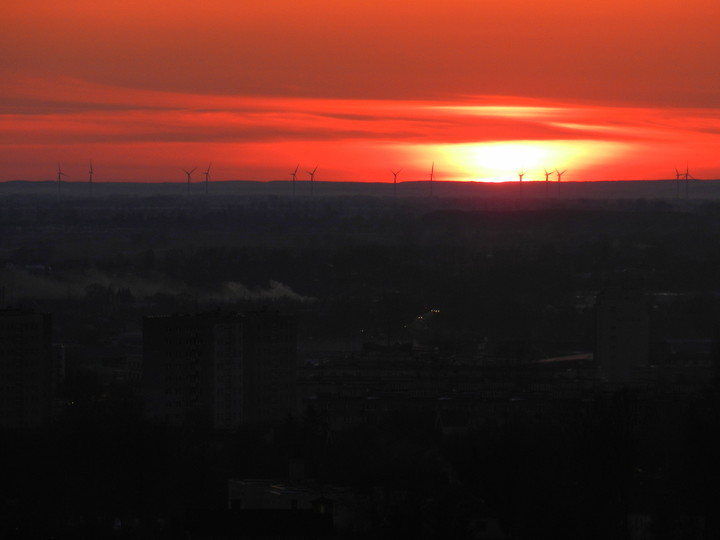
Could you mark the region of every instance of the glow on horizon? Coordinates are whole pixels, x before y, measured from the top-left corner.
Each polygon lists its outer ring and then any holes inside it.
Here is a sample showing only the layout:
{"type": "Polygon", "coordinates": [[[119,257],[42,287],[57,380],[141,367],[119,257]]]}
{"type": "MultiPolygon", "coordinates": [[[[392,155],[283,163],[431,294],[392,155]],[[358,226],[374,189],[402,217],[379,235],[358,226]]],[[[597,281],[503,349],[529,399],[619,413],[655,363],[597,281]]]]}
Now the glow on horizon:
{"type": "Polygon", "coordinates": [[[518,181],[518,172],[524,171],[523,182],[544,180],[544,171],[572,170],[574,179],[583,179],[588,171],[592,171],[594,167],[609,159],[620,159],[626,152],[624,145],[617,143],[579,140],[581,141],[519,141],[448,145],[437,148],[438,154],[442,156],[440,163],[447,164],[451,171],[448,179],[461,181],[504,182],[518,181]]]}
{"type": "Polygon", "coordinates": [[[674,168],[689,163],[695,178],[720,178],[720,113],[713,109],[685,109],[606,106],[504,96],[470,96],[452,101],[417,101],[224,96],[125,89],[68,78],[59,80],[37,80],[26,92],[27,82],[8,85],[8,97],[0,113],[0,180],[52,180],[59,161],[74,181],[82,181],[90,158],[97,164],[95,181],[132,181],[171,182],[185,179],[178,169],[213,162],[214,180],[288,180],[288,168],[319,166],[316,181],[390,182],[389,169],[404,169],[397,181],[428,181],[431,162],[435,162],[436,181],[516,181],[519,169],[527,172],[524,181],[544,180],[543,170],[569,169],[562,181],[672,179],[674,168]]]}

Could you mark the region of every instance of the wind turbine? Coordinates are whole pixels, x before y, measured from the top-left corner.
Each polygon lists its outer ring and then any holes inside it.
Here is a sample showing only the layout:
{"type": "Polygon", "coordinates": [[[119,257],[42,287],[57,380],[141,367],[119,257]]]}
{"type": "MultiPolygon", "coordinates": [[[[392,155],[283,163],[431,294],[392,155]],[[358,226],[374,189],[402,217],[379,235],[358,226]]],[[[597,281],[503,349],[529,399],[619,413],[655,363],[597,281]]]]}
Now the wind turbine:
{"type": "Polygon", "coordinates": [[[210,162],[207,169],[204,173],[205,179],[205,194],[207,195],[209,192],[209,184],[210,172],[211,164],[210,162]]]}
{"type": "Polygon", "coordinates": [[[58,196],[60,193],[60,189],[63,175],[64,176],[69,176],[63,172],[62,172],[60,164],[58,163],[57,183],[58,189],[58,196]]]}
{"type": "Polygon", "coordinates": [[[560,185],[562,176],[566,171],[567,173],[567,169],[562,171],[558,171],[558,169],[555,169],[556,175],[557,173],[558,183],[558,196],[560,193],[560,185]]]}
{"type": "Polygon", "coordinates": [[[434,162],[432,162],[431,168],[429,182],[430,180],[430,195],[432,198],[433,194],[433,188],[434,168],[434,162]]]}
{"type": "Polygon", "coordinates": [[[290,174],[292,178],[292,186],[293,196],[295,196],[296,188],[296,180],[297,172],[299,168],[299,164],[298,164],[293,172],[291,173],[290,174]]]}
{"type": "Polygon", "coordinates": [[[92,193],[92,189],[93,173],[93,169],[92,162],[90,159],[89,170],[89,191],[91,195],[92,193]]]}
{"type": "Polygon", "coordinates": [[[523,169],[519,170],[521,171],[518,171],[519,182],[520,196],[522,199],[522,184],[525,173],[523,169]]]}
{"type": "Polygon", "coordinates": [[[677,168],[675,168],[676,176],[676,200],[679,200],[680,196],[680,180],[682,175],[677,168]]]}
{"type": "Polygon", "coordinates": [[[547,198],[549,186],[549,176],[553,173],[551,172],[553,171],[549,172],[545,169],[544,168],[545,180],[545,193],[547,198]]]}
{"type": "Polygon", "coordinates": [[[311,195],[313,195],[314,177],[314,175],[318,167],[316,164],[316,167],[311,171],[306,171],[309,176],[310,179],[311,195]]]}
{"type": "Polygon", "coordinates": [[[689,173],[689,169],[687,163],[686,166],[686,170],[684,174],[683,174],[685,181],[685,189],[686,199],[689,198],[689,179],[695,179],[689,173]]]}
{"type": "Polygon", "coordinates": [[[196,167],[188,171],[183,168],[182,170],[186,173],[187,177],[187,190],[188,194],[190,193],[191,175],[196,169],[196,167]]]}
{"type": "Polygon", "coordinates": [[[396,195],[396,191],[397,175],[403,170],[401,169],[400,169],[396,171],[390,171],[393,176],[393,192],[394,198],[396,195]]]}

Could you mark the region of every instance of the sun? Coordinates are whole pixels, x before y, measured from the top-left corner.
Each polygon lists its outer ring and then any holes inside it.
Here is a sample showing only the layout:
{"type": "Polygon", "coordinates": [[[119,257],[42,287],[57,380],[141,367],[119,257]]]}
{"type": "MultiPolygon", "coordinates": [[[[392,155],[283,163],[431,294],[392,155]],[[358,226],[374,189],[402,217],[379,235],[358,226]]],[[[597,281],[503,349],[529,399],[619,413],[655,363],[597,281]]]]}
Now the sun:
{"type": "Polygon", "coordinates": [[[557,151],[547,144],[542,142],[528,141],[507,141],[472,144],[456,144],[439,147],[435,149],[439,156],[438,161],[451,168],[453,180],[473,180],[503,182],[502,181],[517,181],[519,171],[529,172],[538,169],[542,171],[543,167],[554,167],[558,161],[557,151]]]}
{"type": "Polygon", "coordinates": [[[447,172],[447,179],[462,181],[477,181],[496,182],[517,181],[519,172],[524,172],[524,181],[540,180],[544,179],[544,170],[551,171],[557,169],[573,169],[576,173],[588,166],[618,152],[617,148],[600,141],[554,141],[508,141],[486,142],[474,144],[458,144],[437,146],[434,150],[438,156],[436,166],[440,163],[447,172]]]}
{"type": "Polygon", "coordinates": [[[493,143],[482,145],[471,152],[470,161],[474,166],[492,170],[502,173],[511,171],[532,169],[541,166],[549,160],[552,152],[538,143],[493,143]]]}

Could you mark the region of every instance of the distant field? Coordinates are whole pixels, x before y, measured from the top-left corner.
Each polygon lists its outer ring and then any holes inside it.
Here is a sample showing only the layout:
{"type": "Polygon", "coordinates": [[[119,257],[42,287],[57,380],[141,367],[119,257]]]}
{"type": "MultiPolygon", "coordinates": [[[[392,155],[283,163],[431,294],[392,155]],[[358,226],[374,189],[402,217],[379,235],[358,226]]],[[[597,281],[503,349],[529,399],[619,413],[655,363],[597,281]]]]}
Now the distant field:
{"type": "MultiPolygon", "coordinates": [[[[464,198],[468,197],[525,199],[660,199],[673,200],[677,198],[678,186],[674,180],[649,181],[564,182],[560,185],[556,182],[524,182],[521,189],[517,182],[499,184],[475,182],[434,182],[432,186],[432,196],[439,198],[464,198]]],[[[205,197],[205,185],[201,182],[193,183],[190,188],[184,183],[110,183],[94,182],[92,188],[92,196],[117,195],[141,196],[156,195],[175,195],[205,197]]],[[[309,181],[296,183],[295,194],[298,198],[338,196],[355,196],[394,197],[393,183],[331,182],[315,182],[312,196],[309,181]]],[[[225,181],[209,183],[209,196],[248,195],[293,196],[292,182],[286,181],[260,182],[249,181],[225,181]]],[[[88,183],[63,182],[59,190],[56,182],[34,182],[12,181],[0,183],[0,195],[13,194],[34,194],[85,197],[91,194],[88,183]]],[[[687,188],[688,198],[696,200],[720,198],[720,180],[691,180],[688,185],[683,182],[679,185],[679,198],[685,200],[687,188]]],[[[396,187],[397,198],[431,197],[431,183],[426,182],[399,182],[396,187]]]]}

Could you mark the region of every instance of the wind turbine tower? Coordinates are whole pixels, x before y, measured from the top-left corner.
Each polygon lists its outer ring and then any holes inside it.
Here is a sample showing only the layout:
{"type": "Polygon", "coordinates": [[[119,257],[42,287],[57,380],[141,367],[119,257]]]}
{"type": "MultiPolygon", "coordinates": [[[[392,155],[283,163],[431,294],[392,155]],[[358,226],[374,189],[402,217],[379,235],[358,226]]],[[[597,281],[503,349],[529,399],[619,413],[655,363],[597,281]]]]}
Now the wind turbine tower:
{"type": "Polygon", "coordinates": [[[316,167],[311,171],[306,171],[309,176],[310,179],[311,195],[312,196],[314,192],[314,175],[318,167],[316,164],[316,167]]]}
{"type": "Polygon", "coordinates": [[[58,163],[57,181],[58,191],[58,195],[60,194],[62,178],[64,176],[69,176],[63,172],[62,172],[60,164],[58,163]]]}
{"type": "Polygon", "coordinates": [[[191,175],[196,169],[196,167],[189,171],[184,169],[181,169],[186,173],[187,177],[187,190],[188,196],[190,193],[191,175]]]}
{"type": "Polygon", "coordinates": [[[522,184],[525,173],[523,169],[519,170],[521,171],[518,171],[519,182],[519,186],[520,196],[522,199],[522,184]]]}
{"type": "Polygon", "coordinates": [[[210,162],[207,169],[204,173],[205,179],[205,194],[208,195],[209,191],[209,186],[210,172],[211,164],[210,162]]]}
{"type": "Polygon", "coordinates": [[[290,174],[292,178],[292,191],[294,197],[296,193],[296,180],[297,172],[299,168],[299,164],[298,163],[295,170],[291,173],[290,174]]]}
{"type": "Polygon", "coordinates": [[[399,171],[390,171],[393,176],[393,196],[396,197],[396,193],[397,175],[403,170],[401,169],[397,170],[399,171]]]}
{"type": "Polygon", "coordinates": [[[434,169],[434,162],[432,162],[429,180],[430,182],[430,197],[434,196],[433,195],[433,189],[434,169]]]}
{"type": "Polygon", "coordinates": [[[567,173],[567,169],[562,171],[558,171],[558,169],[555,169],[556,175],[557,173],[558,189],[558,197],[560,194],[560,185],[562,176],[566,171],[567,173]]]}
{"type": "Polygon", "coordinates": [[[89,167],[89,191],[91,195],[92,193],[93,173],[93,171],[92,160],[91,162],[90,160],[89,167]]]}
{"type": "Polygon", "coordinates": [[[677,168],[675,168],[676,176],[676,200],[679,200],[680,196],[680,180],[682,175],[677,168]]]}
{"type": "Polygon", "coordinates": [[[544,168],[545,180],[545,193],[546,197],[548,196],[549,186],[549,177],[551,176],[552,172],[553,171],[549,172],[545,169],[544,168]]]}
{"type": "Polygon", "coordinates": [[[695,179],[689,173],[689,169],[687,165],[686,166],[686,170],[684,174],[683,174],[685,181],[685,191],[686,199],[689,198],[689,180],[691,179],[695,179]]]}

